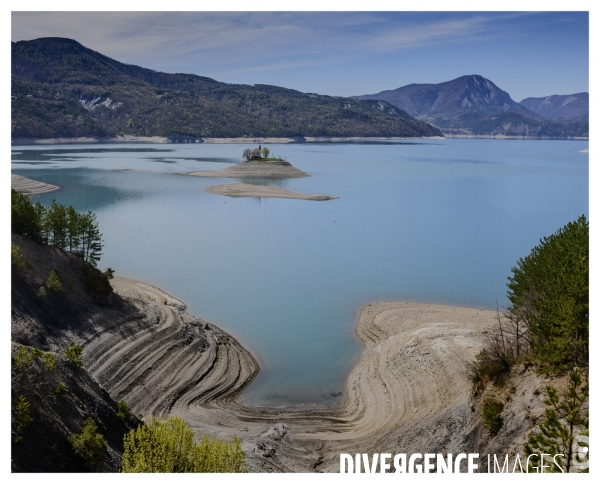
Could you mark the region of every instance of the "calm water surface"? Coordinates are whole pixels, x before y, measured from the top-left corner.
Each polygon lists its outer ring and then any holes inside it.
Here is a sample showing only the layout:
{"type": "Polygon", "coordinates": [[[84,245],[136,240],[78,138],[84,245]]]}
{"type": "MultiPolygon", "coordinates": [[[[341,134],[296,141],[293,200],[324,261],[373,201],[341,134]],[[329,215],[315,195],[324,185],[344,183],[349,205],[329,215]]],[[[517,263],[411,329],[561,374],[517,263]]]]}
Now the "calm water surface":
{"type": "Polygon", "coordinates": [[[172,144],[109,144],[12,147],[12,172],[61,187],[60,191],[32,198],[48,205],[51,200],[96,212],[106,244],[99,268],[113,267],[118,274],[156,285],[188,303],[190,313],[208,319],[236,336],[258,356],[262,368],[258,378],[244,394],[243,401],[253,405],[338,404],[345,380],[362,347],[352,334],[359,307],[372,300],[409,300],[487,308],[507,305],[505,281],[516,261],[547,235],[582,214],[588,215],[588,155],[578,152],[589,147],[586,141],[437,140],[409,143],[268,145],[274,154],[284,156],[297,167],[314,175],[310,178],[283,180],[241,180],[179,176],[177,172],[221,169],[239,161],[246,145],[172,144]],[[339,195],[339,200],[322,202],[275,199],[228,198],[204,192],[209,186],[240,181],[276,186],[295,191],[339,195]]]}

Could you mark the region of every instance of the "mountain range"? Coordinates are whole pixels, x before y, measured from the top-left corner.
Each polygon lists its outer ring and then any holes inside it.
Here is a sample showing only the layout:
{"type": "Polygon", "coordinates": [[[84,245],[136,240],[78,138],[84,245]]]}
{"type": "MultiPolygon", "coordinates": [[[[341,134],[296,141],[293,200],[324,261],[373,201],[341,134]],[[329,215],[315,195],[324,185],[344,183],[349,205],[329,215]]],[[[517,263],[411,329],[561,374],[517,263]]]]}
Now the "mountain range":
{"type": "Polygon", "coordinates": [[[439,128],[445,136],[482,136],[505,137],[551,138],[589,137],[588,113],[589,109],[589,95],[585,93],[563,96],[551,96],[544,98],[528,98],[519,103],[514,101],[507,92],[502,90],[491,81],[479,75],[466,75],[450,81],[436,84],[412,84],[392,90],[387,90],[376,94],[357,96],[357,99],[386,101],[420,120],[430,123],[439,128]]]}
{"type": "Polygon", "coordinates": [[[568,95],[553,95],[541,98],[535,98],[531,97],[520,101],[520,104],[548,119],[578,119],[585,121],[589,121],[589,94],[585,92],[568,95]]]}
{"type": "Polygon", "coordinates": [[[189,74],[169,74],[122,63],[87,48],[74,40],[62,38],[41,38],[37,40],[12,42],[11,133],[13,140],[65,137],[112,137],[116,135],[158,136],[180,141],[190,141],[202,138],[247,137],[292,137],[300,140],[304,137],[420,137],[441,136],[439,130],[384,101],[368,100],[320,95],[267,85],[247,85],[222,83],[210,78],[189,74]]]}
{"type": "Polygon", "coordinates": [[[85,47],[74,40],[62,38],[42,38],[11,43],[11,134],[14,141],[30,139],[87,137],[108,138],[121,135],[165,137],[173,141],[192,141],[204,138],[271,137],[295,138],[300,141],[307,137],[426,137],[443,135],[452,137],[589,138],[589,94],[585,93],[525,99],[518,104],[508,93],[480,75],[467,75],[439,84],[414,84],[374,94],[351,97],[326,96],[268,85],[229,84],[193,74],[169,74],[119,62],[85,47]]]}

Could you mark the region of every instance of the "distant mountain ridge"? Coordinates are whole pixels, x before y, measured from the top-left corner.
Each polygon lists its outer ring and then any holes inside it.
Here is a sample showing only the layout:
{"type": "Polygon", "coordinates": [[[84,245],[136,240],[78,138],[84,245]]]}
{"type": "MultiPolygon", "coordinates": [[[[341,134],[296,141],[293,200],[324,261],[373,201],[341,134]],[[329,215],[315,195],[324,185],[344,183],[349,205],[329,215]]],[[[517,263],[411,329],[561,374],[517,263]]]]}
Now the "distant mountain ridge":
{"type": "Polygon", "coordinates": [[[554,95],[538,98],[530,97],[523,100],[519,103],[528,109],[539,114],[545,118],[550,119],[587,119],[589,115],[589,93],[585,92],[566,95],[554,95]]]}
{"type": "MultiPolygon", "coordinates": [[[[439,128],[447,136],[550,138],[589,137],[589,125],[586,118],[580,117],[572,122],[556,121],[558,116],[553,118],[544,115],[549,109],[540,109],[544,101],[537,102],[516,103],[507,92],[502,90],[491,81],[479,75],[466,75],[453,80],[437,84],[412,84],[392,90],[388,90],[375,94],[357,96],[357,99],[384,100],[418,119],[430,123],[439,128]]],[[[554,106],[566,100],[553,100],[549,105],[554,106]]],[[[579,110],[583,102],[572,105],[579,110]]],[[[558,108],[553,108],[553,112],[558,112],[558,108]]],[[[562,97],[570,99],[568,95],[562,97]]],[[[569,116],[559,116],[565,118],[569,116]]]]}
{"type": "Polygon", "coordinates": [[[72,39],[58,38],[42,38],[36,40],[11,43],[11,101],[11,133],[13,139],[93,136],[97,137],[118,135],[159,136],[174,140],[189,141],[201,138],[256,137],[413,137],[442,136],[438,130],[386,102],[310,94],[275,86],[226,84],[209,78],[191,74],[169,74],[122,63],[87,48],[72,39]]]}
{"type": "Polygon", "coordinates": [[[405,111],[412,116],[422,116],[434,118],[441,117],[449,118],[454,116],[472,113],[494,114],[505,112],[516,112],[530,118],[539,118],[541,117],[512,100],[509,94],[499,88],[492,82],[479,75],[466,75],[453,80],[437,84],[411,84],[400,88],[371,95],[357,96],[361,99],[378,99],[387,101],[405,111]]]}

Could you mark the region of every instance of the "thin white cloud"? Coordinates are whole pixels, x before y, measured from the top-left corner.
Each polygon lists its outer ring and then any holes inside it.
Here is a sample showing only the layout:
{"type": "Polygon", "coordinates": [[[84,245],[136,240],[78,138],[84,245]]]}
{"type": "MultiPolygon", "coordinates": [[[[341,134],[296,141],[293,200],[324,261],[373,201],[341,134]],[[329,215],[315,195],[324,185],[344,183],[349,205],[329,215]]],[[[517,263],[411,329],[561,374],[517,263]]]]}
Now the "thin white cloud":
{"type": "Polygon", "coordinates": [[[520,12],[485,13],[361,12],[12,12],[12,40],[32,39],[45,36],[56,36],[73,38],[88,47],[120,61],[169,72],[187,72],[213,76],[269,71],[283,71],[300,67],[306,68],[328,64],[356,63],[375,55],[441,44],[479,42],[523,35],[524,27],[518,21],[520,17],[531,16],[539,23],[557,21],[536,13],[520,12]]]}

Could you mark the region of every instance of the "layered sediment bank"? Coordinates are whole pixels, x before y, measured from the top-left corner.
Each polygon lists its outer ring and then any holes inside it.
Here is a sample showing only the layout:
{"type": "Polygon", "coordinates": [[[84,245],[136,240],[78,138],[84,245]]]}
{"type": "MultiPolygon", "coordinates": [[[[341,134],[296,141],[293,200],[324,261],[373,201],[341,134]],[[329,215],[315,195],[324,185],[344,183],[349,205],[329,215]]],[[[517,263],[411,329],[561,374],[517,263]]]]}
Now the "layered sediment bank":
{"type": "Polygon", "coordinates": [[[249,469],[257,472],[286,471],[290,472],[339,471],[339,453],[416,453],[431,449],[444,453],[472,452],[474,442],[466,430],[471,414],[468,402],[471,387],[466,368],[483,345],[485,333],[495,322],[495,312],[448,306],[399,302],[381,302],[365,305],[360,312],[355,334],[366,345],[347,379],[342,406],[338,408],[315,410],[252,408],[243,406],[237,398],[259,371],[255,358],[234,339],[211,323],[187,314],[184,303],[152,286],[123,278],[114,278],[114,290],[141,310],[145,316],[108,328],[85,345],[84,355],[86,366],[116,401],[127,400],[136,414],[164,416],[171,414],[182,416],[195,430],[198,438],[205,434],[215,437],[241,436],[249,469]]]}
{"type": "Polygon", "coordinates": [[[340,198],[334,196],[314,194],[310,194],[294,192],[280,188],[261,185],[245,184],[235,184],[219,185],[207,188],[205,192],[233,197],[275,198],[308,200],[317,201],[325,201],[340,198]]]}
{"type": "Polygon", "coordinates": [[[52,192],[59,189],[60,187],[53,185],[37,181],[21,176],[15,174],[11,174],[11,188],[12,188],[26,195],[35,195],[52,192]]]}
{"type": "Polygon", "coordinates": [[[308,177],[312,175],[296,168],[286,161],[244,161],[233,166],[221,170],[209,171],[203,171],[179,173],[183,175],[206,177],[215,177],[238,178],[250,177],[269,178],[291,178],[308,177]]]}

